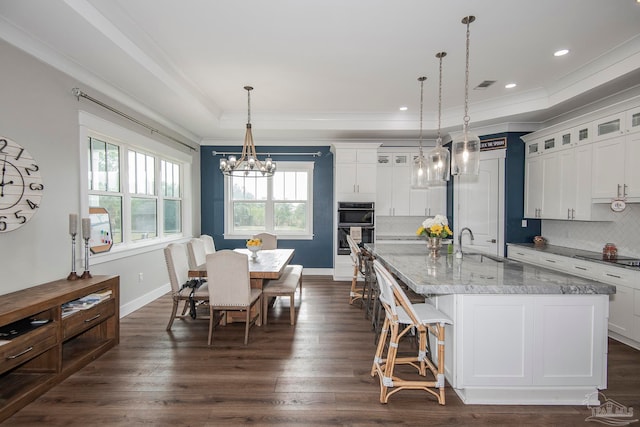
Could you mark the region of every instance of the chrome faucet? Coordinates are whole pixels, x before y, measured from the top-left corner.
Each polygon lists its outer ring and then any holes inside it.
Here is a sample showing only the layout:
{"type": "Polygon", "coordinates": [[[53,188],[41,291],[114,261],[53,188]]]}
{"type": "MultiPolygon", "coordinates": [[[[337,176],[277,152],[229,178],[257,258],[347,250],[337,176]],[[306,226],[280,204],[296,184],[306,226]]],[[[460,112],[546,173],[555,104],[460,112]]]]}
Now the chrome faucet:
{"type": "Polygon", "coordinates": [[[458,235],[458,250],[456,254],[457,259],[462,257],[462,238],[464,231],[468,231],[470,235],[470,239],[472,243],[474,240],[474,236],[472,230],[467,227],[463,227],[460,231],[458,235]]]}

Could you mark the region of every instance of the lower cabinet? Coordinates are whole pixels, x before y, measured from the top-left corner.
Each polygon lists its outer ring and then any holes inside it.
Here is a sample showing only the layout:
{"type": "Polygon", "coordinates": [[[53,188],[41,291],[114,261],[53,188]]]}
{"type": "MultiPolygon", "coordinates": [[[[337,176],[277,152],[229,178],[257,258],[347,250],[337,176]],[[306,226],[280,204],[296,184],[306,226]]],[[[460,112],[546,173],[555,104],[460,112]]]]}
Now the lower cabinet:
{"type": "Polygon", "coordinates": [[[119,276],[96,276],[92,278],[73,281],[59,280],[0,296],[0,330],[4,333],[0,338],[0,423],[58,383],[119,343],[119,276]],[[76,309],[62,309],[69,303],[90,296],[97,298],[84,305],[76,304],[76,309]]]}
{"type": "Polygon", "coordinates": [[[609,296],[609,312],[608,329],[611,337],[640,350],[640,271],[633,270],[620,267],[610,266],[599,263],[544,252],[515,245],[508,245],[508,257],[515,260],[569,273],[581,277],[613,285],[617,288],[615,294],[609,296]]]}

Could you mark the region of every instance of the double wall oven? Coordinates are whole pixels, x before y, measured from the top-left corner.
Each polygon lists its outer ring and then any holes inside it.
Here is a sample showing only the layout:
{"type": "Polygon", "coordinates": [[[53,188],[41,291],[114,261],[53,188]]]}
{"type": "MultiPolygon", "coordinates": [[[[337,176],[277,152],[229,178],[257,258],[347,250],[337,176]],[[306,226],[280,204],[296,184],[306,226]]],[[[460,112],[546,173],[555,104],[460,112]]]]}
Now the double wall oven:
{"type": "Polygon", "coordinates": [[[354,226],[360,229],[363,243],[374,243],[374,232],[375,206],[374,202],[339,202],[337,215],[338,225],[337,233],[338,241],[337,255],[348,255],[350,250],[347,238],[354,226]]]}

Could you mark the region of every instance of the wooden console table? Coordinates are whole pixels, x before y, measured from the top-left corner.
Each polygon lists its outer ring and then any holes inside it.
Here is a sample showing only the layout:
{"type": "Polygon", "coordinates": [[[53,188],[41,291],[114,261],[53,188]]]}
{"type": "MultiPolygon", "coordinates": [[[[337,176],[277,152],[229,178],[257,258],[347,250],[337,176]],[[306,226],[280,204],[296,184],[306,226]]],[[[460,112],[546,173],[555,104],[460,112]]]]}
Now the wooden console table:
{"type": "Polygon", "coordinates": [[[119,276],[96,276],[92,278],[73,281],[59,280],[0,296],[0,423],[58,383],[119,343],[119,276]],[[110,293],[105,299],[88,308],[63,316],[62,305],[94,293],[110,293]]]}

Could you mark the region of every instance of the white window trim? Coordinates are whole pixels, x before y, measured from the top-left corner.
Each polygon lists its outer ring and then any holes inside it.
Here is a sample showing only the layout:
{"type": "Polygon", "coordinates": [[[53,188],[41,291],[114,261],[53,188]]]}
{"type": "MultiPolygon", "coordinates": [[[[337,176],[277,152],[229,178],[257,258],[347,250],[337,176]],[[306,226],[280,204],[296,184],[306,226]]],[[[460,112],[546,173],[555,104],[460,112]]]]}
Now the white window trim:
{"type": "MultiPolygon", "coordinates": [[[[313,219],[313,189],[314,175],[313,177],[315,162],[295,161],[290,162],[278,160],[276,174],[280,171],[298,171],[305,170],[309,173],[308,186],[308,198],[307,221],[309,225],[309,233],[288,233],[276,232],[271,229],[266,231],[277,234],[279,239],[298,240],[312,240],[314,236],[313,219]]],[[[227,219],[233,217],[233,204],[230,202],[229,195],[230,180],[228,176],[224,176],[224,203],[225,207],[224,212],[224,235],[225,239],[248,239],[252,237],[253,233],[249,234],[245,233],[231,233],[227,219]]],[[[269,197],[272,197],[271,188],[269,185],[269,197]]],[[[271,178],[255,178],[258,179],[273,179],[271,178]]],[[[271,218],[268,222],[272,222],[271,218]]]]}
{"type": "MultiPolygon", "coordinates": [[[[108,252],[97,254],[91,254],[90,264],[98,264],[164,248],[170,242],[184,240],[190,238],[193,227],[192,220],[192,205],[186,201],[191,199],[192,189],[191,177],[192,161],[191,156],[148,137],[108,121],[85,111],[79,111],[80,204],[81,217],[88,217],[89,208],[88,199],[88,173],[89,169],[87,151],[87,139],[92,136],[124,144],[128,148],[158,155],[168,160],[178,163],[182,166],[182,182],[183,186],[182,203],[183,226],[182,233],[166,237],[159,237],[133,242],[126,242],[116,245],[108,252]]],[[[125,211],[126,203],[123,207],[123,217],[128,214],[125,211]]],[[[126,184],[121,178],[121,186],[126,184]]],[[[128,155],[121,152],[121,156],[128,155]]]]}

